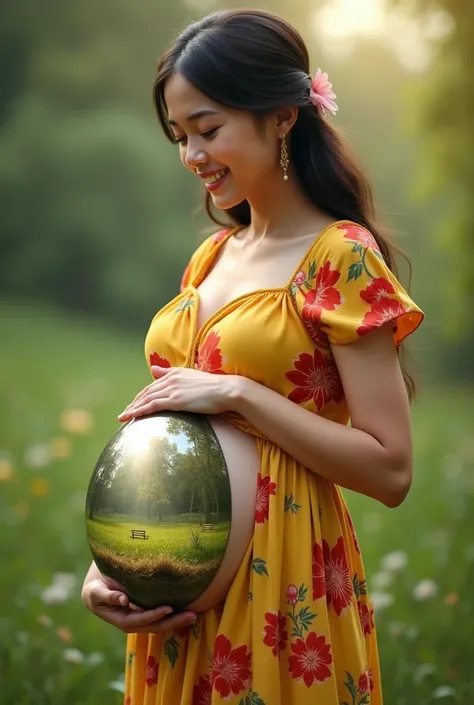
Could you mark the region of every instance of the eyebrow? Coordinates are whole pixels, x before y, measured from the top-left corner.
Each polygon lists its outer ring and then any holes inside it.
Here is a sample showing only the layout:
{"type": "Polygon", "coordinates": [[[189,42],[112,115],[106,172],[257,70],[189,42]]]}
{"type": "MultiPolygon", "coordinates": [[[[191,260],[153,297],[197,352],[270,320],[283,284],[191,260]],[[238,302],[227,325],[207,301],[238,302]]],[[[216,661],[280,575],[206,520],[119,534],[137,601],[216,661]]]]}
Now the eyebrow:
{"type": "MultiPolygon", "coordinates": [[[[197,120],[202,117],[208,116],[219,115],[216,111],[208,109],[203,109],[192,114],[187,117],[186,122],[193,122],[197,120]]],[[[171,126],[178,126],[177,122],[173,120],[168,120],[168,124],[171,126]]]]}

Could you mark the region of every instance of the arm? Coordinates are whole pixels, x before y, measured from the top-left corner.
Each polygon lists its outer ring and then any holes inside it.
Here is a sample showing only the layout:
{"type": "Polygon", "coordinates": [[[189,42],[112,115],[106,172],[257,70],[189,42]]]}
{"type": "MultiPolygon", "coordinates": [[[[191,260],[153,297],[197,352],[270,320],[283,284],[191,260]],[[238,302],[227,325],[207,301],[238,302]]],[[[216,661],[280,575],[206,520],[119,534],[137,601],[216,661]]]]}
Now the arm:
{"type": "Polygon", "coordinates": [[[272,441],[307,468],[328,480],[344,487],[374,498],[389,507],[397,507],[407,495],[412,479],[412,452],[410,410],[390,324],[369,333],[353,343],[332,346],[351,414],[351,426],[345,426],[315,415],[270,389],[243,377],[233,378],[232,408],[246,418],[272,441]]]}

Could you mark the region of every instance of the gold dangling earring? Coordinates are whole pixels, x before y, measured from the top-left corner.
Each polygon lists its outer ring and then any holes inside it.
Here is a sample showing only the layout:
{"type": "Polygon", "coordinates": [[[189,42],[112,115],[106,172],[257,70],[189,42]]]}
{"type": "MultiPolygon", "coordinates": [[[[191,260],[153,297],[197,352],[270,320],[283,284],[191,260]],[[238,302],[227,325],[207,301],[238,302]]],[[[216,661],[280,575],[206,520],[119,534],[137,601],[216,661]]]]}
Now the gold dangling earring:
{"type": "Polygon", "coordinates": [[[287,148],[286,137],[284,133],[280,133],[281,143],[281,153],[280,164],[283,170],[283,178],[286,182],[289,179],[287,171],[288,171],[289,161],[288,152],[287,148]]]}

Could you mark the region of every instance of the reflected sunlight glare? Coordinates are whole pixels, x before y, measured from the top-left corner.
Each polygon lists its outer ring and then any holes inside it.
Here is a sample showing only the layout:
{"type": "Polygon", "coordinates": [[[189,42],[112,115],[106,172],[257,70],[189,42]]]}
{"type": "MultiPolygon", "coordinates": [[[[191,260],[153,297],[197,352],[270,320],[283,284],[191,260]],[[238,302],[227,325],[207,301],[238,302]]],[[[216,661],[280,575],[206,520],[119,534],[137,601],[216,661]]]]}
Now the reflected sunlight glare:
{"type": "Polygon", "coordinates": [[[377,34],[382,31],[384,24],[384,0],[330,0],[317,14],[318,30],[330,36],[339,38],[348,37],[357,34],[377,34]]]}

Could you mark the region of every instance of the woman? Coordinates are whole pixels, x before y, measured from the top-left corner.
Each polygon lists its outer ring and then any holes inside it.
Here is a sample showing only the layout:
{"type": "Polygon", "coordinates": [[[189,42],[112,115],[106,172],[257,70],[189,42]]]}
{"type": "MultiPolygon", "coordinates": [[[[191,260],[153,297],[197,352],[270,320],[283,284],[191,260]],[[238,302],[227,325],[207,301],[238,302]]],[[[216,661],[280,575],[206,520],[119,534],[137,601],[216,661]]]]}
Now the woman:
{"type": "Polygon", "coordinates": [[[250,434],[260,459],[254,534],[224,603],[197,616],[191,612],[171,616],[166,607],[140,613],[130,608],[126,594],[108,588],[93,564],[84,584],[83,600],[95,614],[127,632],[126,704],[195,705],[226,703],[245,705],[381,704],[382,699],[374,620],[357,539],[339,486],[352,489],[394,508],[404,500],[413,477],[409,405],[410,380],[404,381],[398,354],[402,340],[418,327],[424,316],[393,275],[393,252],[374,216],[369,185],[325,114],[338,110],[327,76],[319,71],[311,79],[307,51],[299,34],[282,19],[256,10],[218,12],[188,27],[161,58],[154,87],[154,102],[165,133],[177,145],[182,163],[206,183],[208,212],[224,211],[231,225],[206,240],[194,254],[184,276],[180,295],[155,316],[146,340],[146,356],[154,379],[118,418],[122,421],[155,411],[175,409],[223,416],[232,422],[235,435],[250,434]]]}

